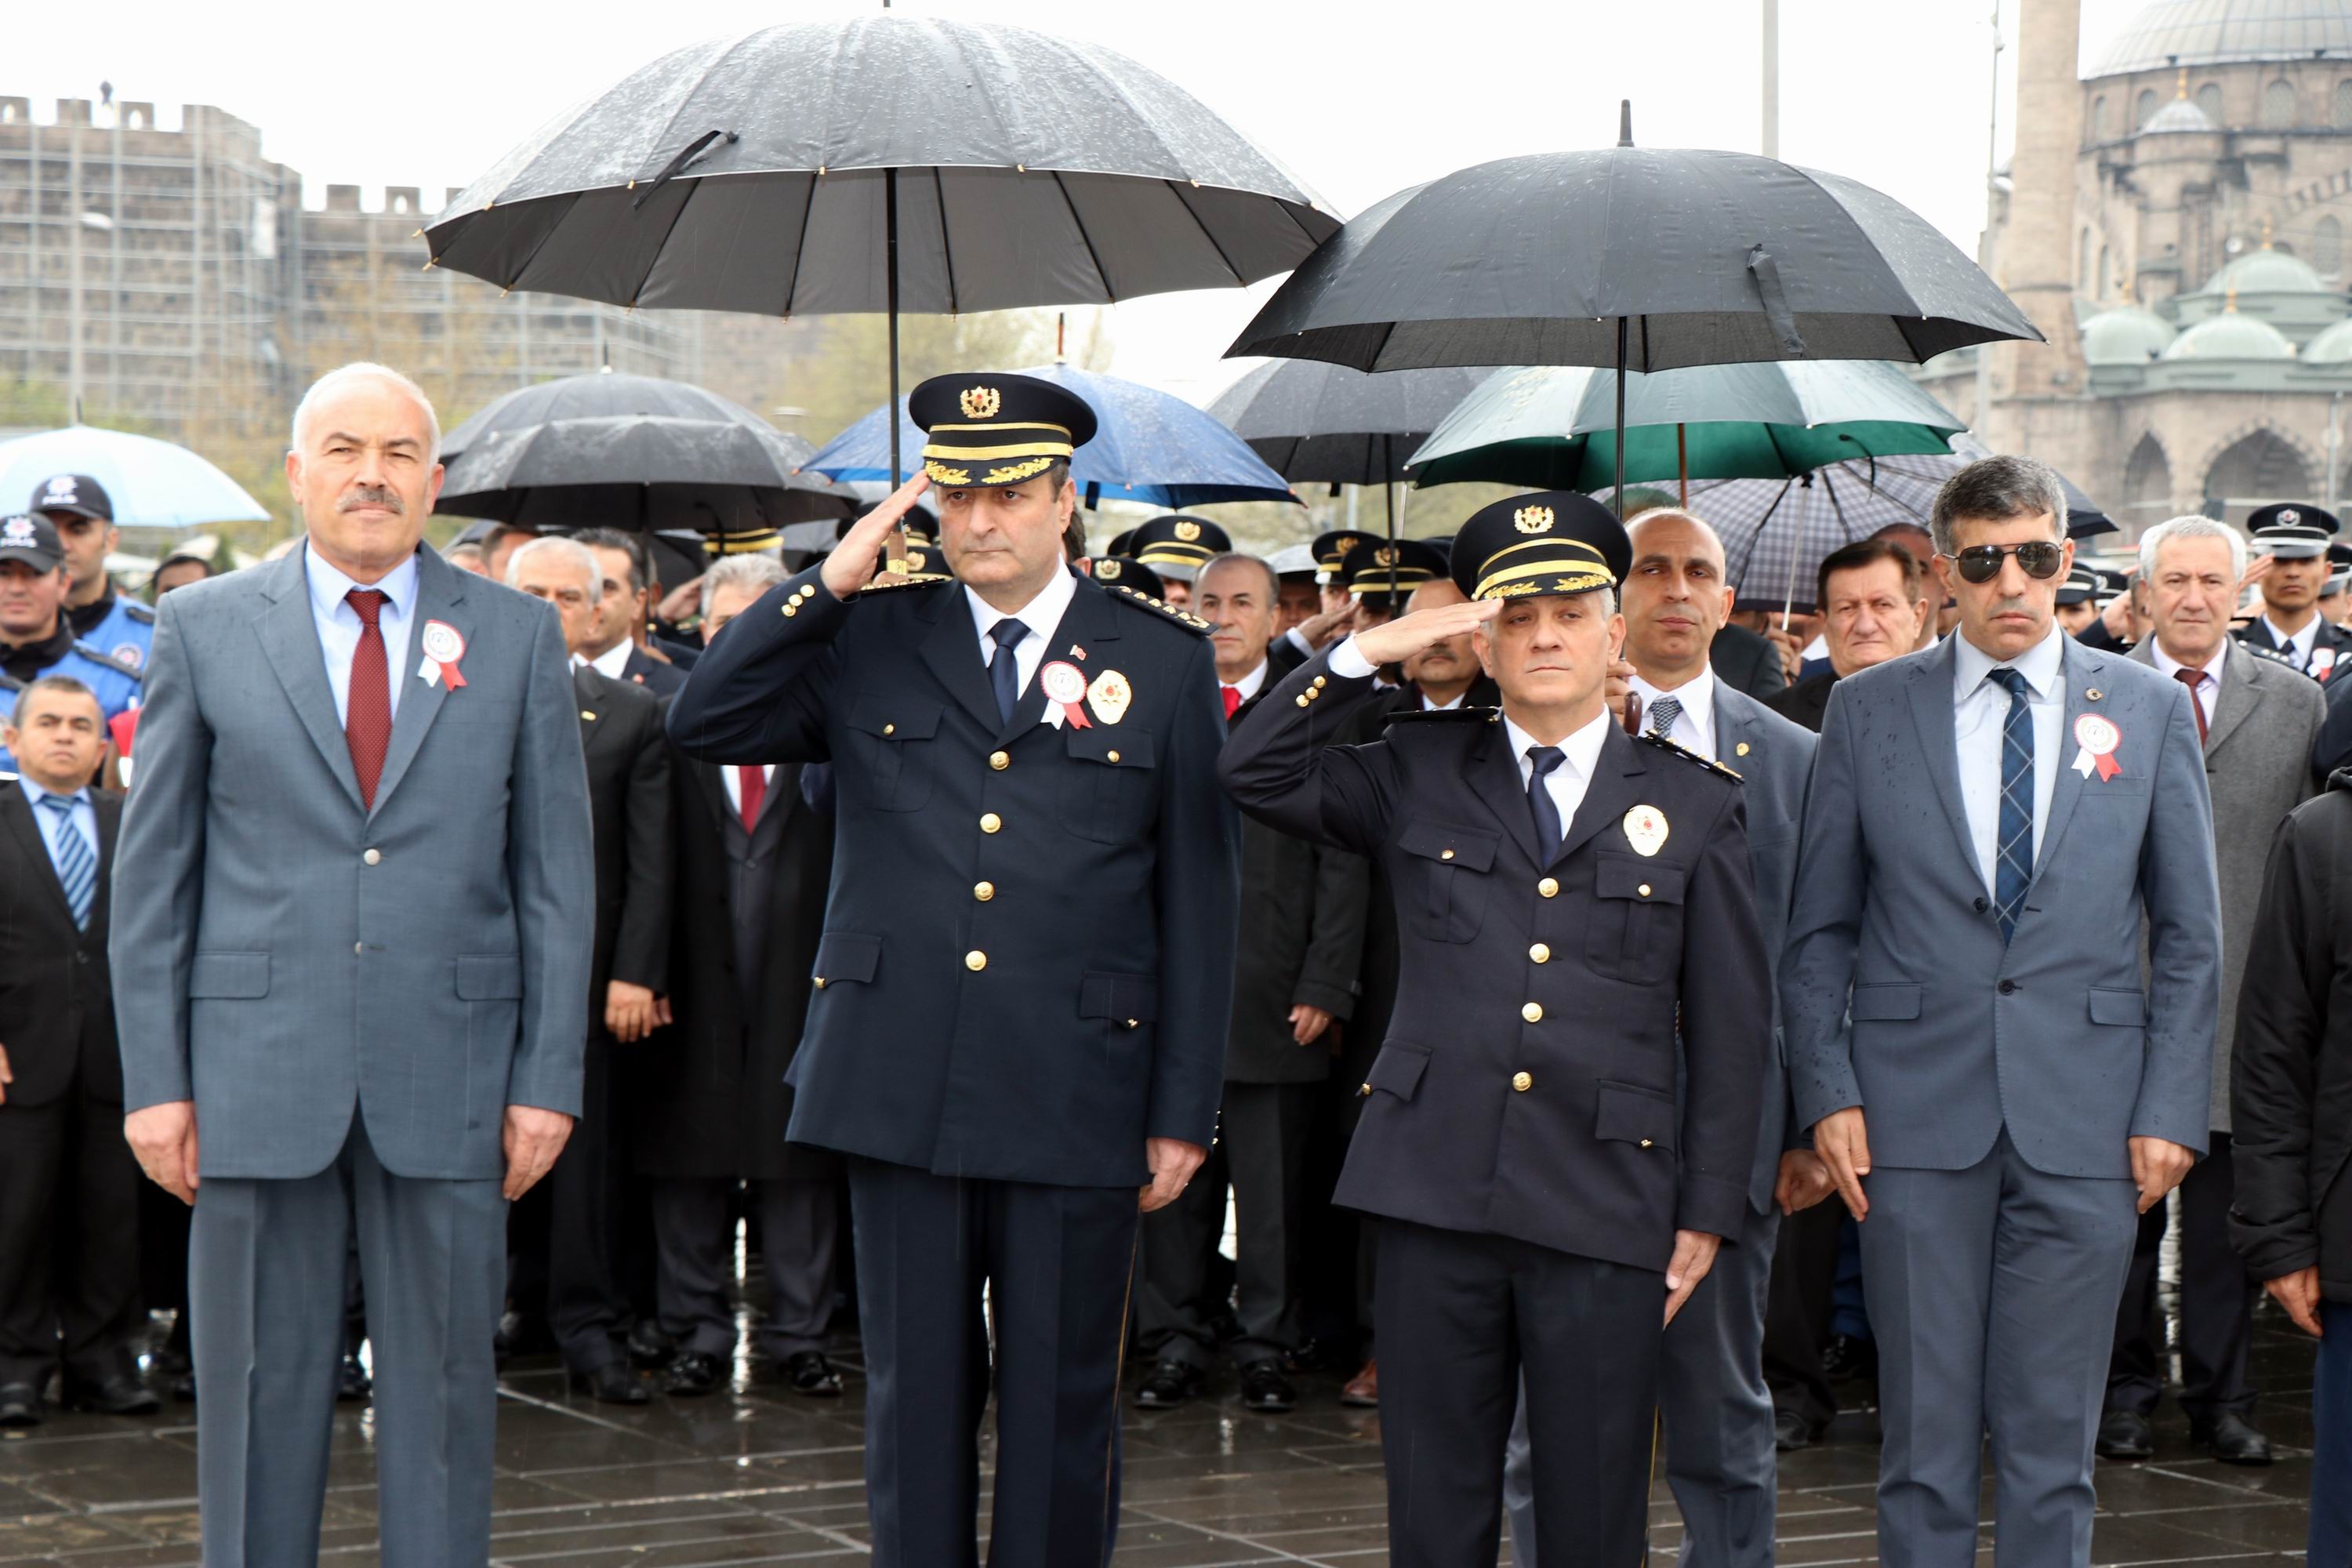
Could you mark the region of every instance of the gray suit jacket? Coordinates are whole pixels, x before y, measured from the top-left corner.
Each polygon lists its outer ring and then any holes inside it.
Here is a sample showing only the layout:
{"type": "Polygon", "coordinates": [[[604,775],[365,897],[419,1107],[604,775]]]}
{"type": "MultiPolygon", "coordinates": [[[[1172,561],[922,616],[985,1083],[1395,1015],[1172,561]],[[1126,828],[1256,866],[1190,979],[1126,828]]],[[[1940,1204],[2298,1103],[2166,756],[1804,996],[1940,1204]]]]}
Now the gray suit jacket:
{"type": "MultiPolygon", "coordinates": [[[[2232,642],[2226,654],[2204,751],[2215,825],[2222,926],[2222,962],[2220,1014],[2212,1061],[2211,1128],[2231,1131],[2231,1065],[2239,995],[2270,852],[2281,823],[2294,807],[2315,794],[2308,759],[2328,709],[2324,688],[2286,663],[2249,653],[2243,644],[2232,642]]],[[[2152,638],[2126,656],[2135,662],[2154,667],[2152,638]]]]}
{"type": "MultiPolygon", "coordinates": [[[[1777,968],[1782,952],[1799,855],[1803,802],[1813,766],[1818,737],[1717,679],[1715,698],[1715,739],[1718,762],[1743,775],[1749,854],[1763,949],[1768,963],[1777,968]]],[[[1748,1189],[1749,1201],[1759,1214],[1770,1212],[1780,1154],[1790,1143],[1790,1092],[1776,1000],[1776,1046],[1768,1057],[1761,1088],[1759,1139],[1748,1189]]]]}
{"type": "Polygon", "coordinates": [[[509,1103],[578,1114],[595,884],[579,721],[562,632],[551,608],[420,553],[410,659],[427,620],[445,620],[464,637],[463,689],[424,682],[414,661],[389,675],[404,683],[373,811],[365,811],[332,697],[299,549],[279,562],[200,583],[161,605],[140,728],[140,764],[124,817],[110,944],[128,1109],[194,1099],[205,1177],[299,1179],[335,1160],[358,1110],[381,1163],[403,1177],[489,1179],[502,1174],[501,1124],[509,1103]]]}
{"type": "Polygon", "coordinates": [[[2005,945],[1969,835],[1958,767],[1953,679],[1956,638],[1844,678],[1832,689],[1809,798],[1780,985],[1796,1110],[1807,1126],[1846,1106],[1866,1109],[1871,1155],[1878,1165],[1958,1170],[1984,1158],[2004,1127],[2026,1163],[2047,1174],[2120,1178],[2129,1173],[2128,1137],[2146,1135],[2205,1149],[2221,970],[2221,933],[2210,805],[2188,691],[2150,669],[2064,639],[2061,754],[2036,762],[2059,770],[2027,900],[2012,941],[2005,945]],[[2074,768],[2074,722],[2086,711],[2105,715],[2121,732],[2116,777],[2087,779],[2074,768]],[[2144,984],[2137,940],[2145,915],[2154,977],[2144,984]]]}

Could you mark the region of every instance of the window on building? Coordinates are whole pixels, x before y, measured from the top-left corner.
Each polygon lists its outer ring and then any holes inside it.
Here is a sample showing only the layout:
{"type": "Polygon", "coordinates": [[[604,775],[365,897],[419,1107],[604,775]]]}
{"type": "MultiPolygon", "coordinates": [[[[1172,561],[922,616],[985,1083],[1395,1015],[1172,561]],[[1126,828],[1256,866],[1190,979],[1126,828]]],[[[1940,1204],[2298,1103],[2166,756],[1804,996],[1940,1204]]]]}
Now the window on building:
{"type": "Polygon", "coordinates": [[[2308,469],[2301,455],[2286,440],[2266,429],[2258,429],[2231,446],[2217,458],[2205,481],[2205,495],[2226,502],[2228,521],[2242,525],[2253,509],[2277,501],[2293,501],[2308,494],[2312,489],[2308,469]]]}
{"type": "Polygon", "coordinates": [[[2294,94],[2292,86],[2283,79],[2272,82],[2264,89],[2263,116],[2264,127],[2271,129],[2284,129],[2294,125],[2295,118],[2294,94]]]}
{"type": "Polygon", "coordinates": [[[2331,125],[2337,130],[2352,130],[2352,79],[2339,81],[2334,89],[2331,106],[2331,125]]]}
{"type": "Polygon", "coordinates": [[[2171,476],[2168,461],[2162,447],[2151,434],[2143,436],[2129,455],[2125,470],[2125,503],[2134,521],[2144,525],[2169,517],[2173,510],[2171,476]]]}
{"type": "Polygon", "coordinates": [[[2219,84],[2208,82],[2198,89],[2194,98],[2198,107],[2217,128],[2224,124],[2222,90],[2219,84]]]}
{"type": "Polygon", "coordinates": [[[2340,272],[2342,260],[2342,225],[2334,215],[2325,215],[2314,225],[2311,262],[2315,268],[2324,276],[2332,276],[2340,272]]]}
{"type": "Polygon", "coordinates": [[[2151,88],[2139,92],[2136,103],[2135,127],[2144,127],[2158,110],[2158,99],[2157,94],[2151,88]]]}

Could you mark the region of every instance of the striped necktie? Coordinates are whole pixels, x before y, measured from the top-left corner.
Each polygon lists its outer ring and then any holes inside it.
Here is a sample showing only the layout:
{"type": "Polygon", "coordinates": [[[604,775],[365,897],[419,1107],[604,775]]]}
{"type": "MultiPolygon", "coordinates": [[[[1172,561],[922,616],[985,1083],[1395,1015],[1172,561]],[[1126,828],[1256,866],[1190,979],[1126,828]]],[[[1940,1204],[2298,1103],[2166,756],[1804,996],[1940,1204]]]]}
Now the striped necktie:
{"type": "Polygon", "coordinates": [[[95,853],[73,819],[74,797],[49,794],[42,798],[43,806],[54,813],[58,820],[54,836],[56,868],[78,928],[87,931],[96,889],[97,868],[95,853]]]}
{"type": "Polygon", "coordinates": [[[2025,677],[2017,669],[2003,667],[1991,671],[1990,678],[2009,691],[2010,704],[2004,725],[1995,885],[1996,909],[2005,944],[2011,939],[2028,890],[2034,858],[2035,740],[2025,677]]]}

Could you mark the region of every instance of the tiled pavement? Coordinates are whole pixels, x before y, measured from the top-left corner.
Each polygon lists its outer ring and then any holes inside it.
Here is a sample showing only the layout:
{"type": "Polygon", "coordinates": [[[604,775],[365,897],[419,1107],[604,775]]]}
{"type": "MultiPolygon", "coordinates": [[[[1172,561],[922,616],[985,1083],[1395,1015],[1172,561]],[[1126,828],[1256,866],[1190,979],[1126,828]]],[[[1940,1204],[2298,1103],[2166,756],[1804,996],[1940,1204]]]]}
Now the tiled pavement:
{"type": "MultiPolygon", "coordinates": [[[[551,1369],[512,1373],[501,1407],[494,1550],[498,1563],[650,1568],[782,1563],[816,1568],[866,1557],[857,1381],[845,1401],[810,1402],[764,1384],[707,1398],[619,1411],[563,1394],[562,1375],[551,1369]]],[[[1118,1568],[1274,1563],[1373,1566],[1385,1561],[1377,1413],[1341,1409],[1333,1378],[1307,1379],[1301,1410],[1279,1419],[1245,1415],[1223,1381],[1208,1400],[1171,1415],[1129,1412],[1118,1568]]],[[[0,1440],[0,1564],[82,1568],[195,1568],[194,1436],[184,1408],[148,1421],[75,1416],[0,1440]]],[[[2263,1422],[2282,1451],[2270,1470],[2231,1469],[2194,1453],[2179,1414],[2167,1405],[2154,1463],[2102,1467],[2095,1557],[2101,1564],[2257,1563],[2301,1556],[2308,1470],[2311,1353],[2277,1314],[2265,1309],[2256,1346],[2263,1422]]],[[[1783,1463],[1779,1562],[1790,1564],[1862,1563],[1874,1560],[1871,1500],[1876,1459],[1872,1413],[1858,1403],[1821,1446],[1783,1463]]],[[[322,1561],[338,1568],[375,1563],[370,1421],[358,1406],[338,1414],[322,1561]]],[[[1653,1496],[1654,1543],[1670,1547],[1679,1530],[1663,1483],[1653,1496]]]]}

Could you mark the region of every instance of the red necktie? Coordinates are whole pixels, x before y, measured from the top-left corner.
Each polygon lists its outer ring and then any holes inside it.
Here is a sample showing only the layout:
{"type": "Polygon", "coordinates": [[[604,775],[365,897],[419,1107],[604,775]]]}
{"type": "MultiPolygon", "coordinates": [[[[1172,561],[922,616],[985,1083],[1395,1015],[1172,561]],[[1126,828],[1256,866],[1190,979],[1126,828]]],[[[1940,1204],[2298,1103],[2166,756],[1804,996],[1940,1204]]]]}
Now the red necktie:
{"type": "Polygon", "coordinates": [[[762,805],[767,785],[762,765],[740,765],[739,769],[740,813],[743,826],[747,833],[754,829],[762,805]]]}
{"type": "Polygon", "coordinates": [[[2176,670],[2174,677],[2189,689],[2201,744],[2207,739],[2209,725],[2200,690],[2204,675],[2203,671],[2183,668],[2176,670]]]}
{"type": "Polygon", "coordinates": [[[387,658],[378,616],[389,595],[379,590],[353,588],[345,596],[363,625],[351,668],[346,703],[346,735],[363,805],[371,810],[387,752],[392,722],[387,658]]]}
{"type": "Polygon", "coordinates": [[[1237,687],[1233,685],[1223,685],[1221,689],[1225,717],[1230,721],[1244,701],[1237,687]]]}

